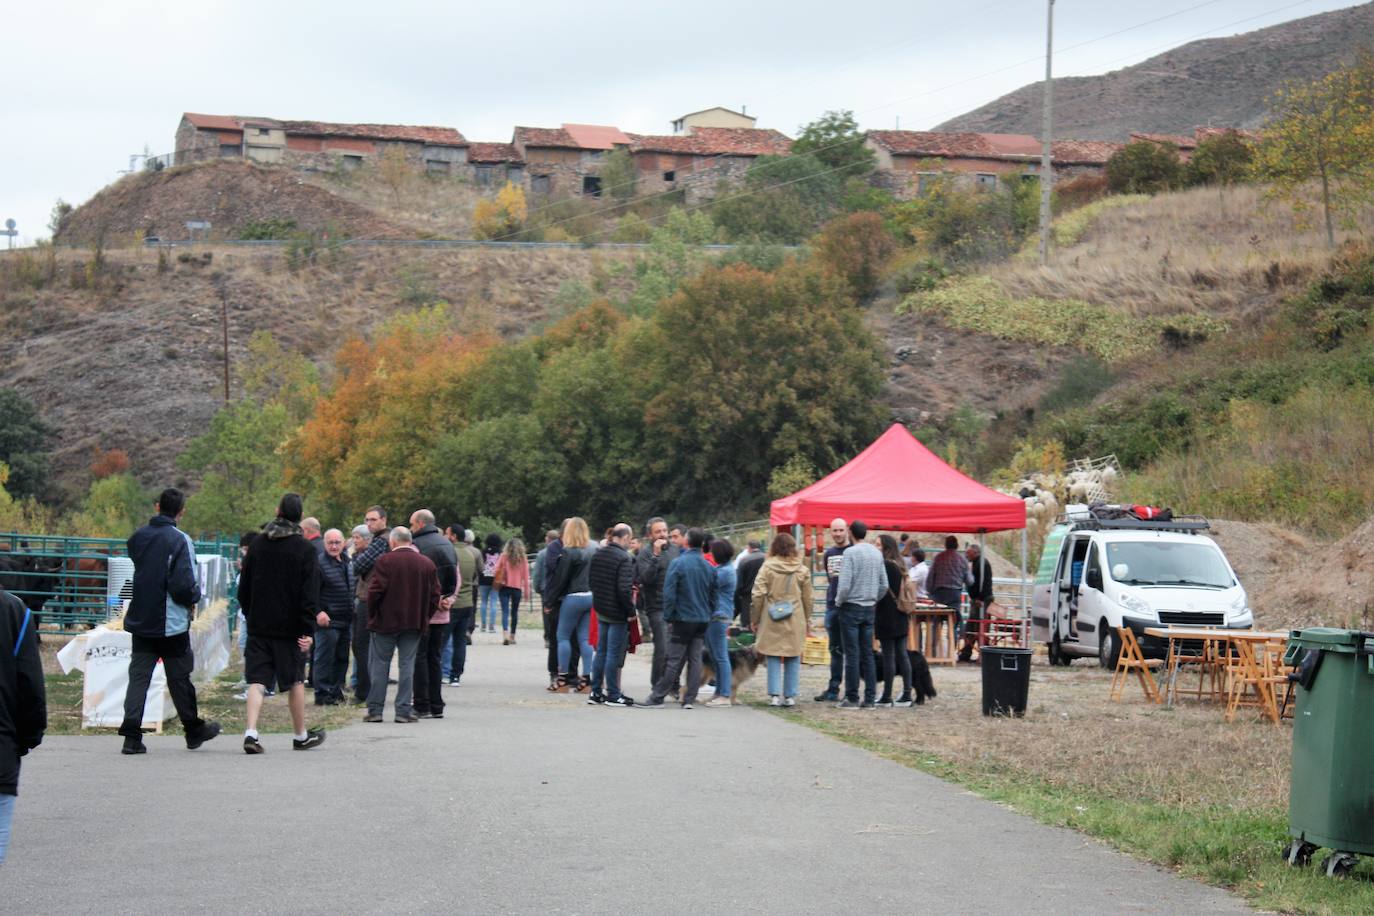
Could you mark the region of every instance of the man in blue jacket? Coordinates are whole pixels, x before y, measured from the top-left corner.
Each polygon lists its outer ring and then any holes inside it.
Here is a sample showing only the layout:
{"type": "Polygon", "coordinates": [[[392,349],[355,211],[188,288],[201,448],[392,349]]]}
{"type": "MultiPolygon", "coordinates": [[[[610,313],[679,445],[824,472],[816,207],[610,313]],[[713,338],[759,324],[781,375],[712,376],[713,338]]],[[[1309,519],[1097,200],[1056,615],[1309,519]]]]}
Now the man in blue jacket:
{"type": "Polygon", "coordinates": [[[124,619],[124,629],[132,635],[132,651],[125,702],[125,717],[118,733],[124,737],[122,754],[130,755],[146,753],[141,730],[147,692],[157,660],[163,660],[167,682],[178,717],[184,729],[187,748],[194,750],[220,733],[220,724],[199,718],[196,691],[190,680],[194,661],[188,633],[195,605],[202,599],[192,540],[176,526],[184,511],[185,495],[175,487],[163,490],[156,503],[157,515],[130,537],[127,543],[128,554],[135,566],[130,604],[124,619]]]}
{"type": "Polygon", "coordinates": [[[690,528],[687,533],[687,548],[668,567],[663,586],[663,619],[668,625],[669,646],[664,672],[655,684],[646,704],[647,708],[663,708],[666,694],[678,683],[684,662],[687,666],[687,683],[682,702],[683,709],[691,709],[700,686],[704,640],[711,616],[714,575],[702,552],[706,542],[705,532],[699,528],[690,528]]]}

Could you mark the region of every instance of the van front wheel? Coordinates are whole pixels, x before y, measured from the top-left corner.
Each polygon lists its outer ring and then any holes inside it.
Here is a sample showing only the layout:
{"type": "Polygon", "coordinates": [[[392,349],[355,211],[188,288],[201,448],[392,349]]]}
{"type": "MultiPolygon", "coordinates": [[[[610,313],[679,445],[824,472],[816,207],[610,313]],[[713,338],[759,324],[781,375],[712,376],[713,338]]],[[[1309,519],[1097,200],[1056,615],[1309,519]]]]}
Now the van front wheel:
{"type": "Polygon", "coordinates": [[[1099,623],[1099,630],[1102,635],[1099,642],[1099,661],[1102,668],[1108,670],[1114,670],[1117,666],[1121,650],[1121,642],[1120,637],[1114,628],[1109,627],[1105,620],[1099,623]]]}

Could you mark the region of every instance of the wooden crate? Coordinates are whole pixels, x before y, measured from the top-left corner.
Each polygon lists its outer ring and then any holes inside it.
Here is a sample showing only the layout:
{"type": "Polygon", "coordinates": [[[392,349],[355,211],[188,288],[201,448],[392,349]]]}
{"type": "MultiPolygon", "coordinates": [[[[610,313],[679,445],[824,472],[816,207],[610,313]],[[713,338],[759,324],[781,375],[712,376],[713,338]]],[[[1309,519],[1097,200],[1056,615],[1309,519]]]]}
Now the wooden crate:
{"type": "Polygon", "coordinates": [[[801,662],[806,665],[816,665],[829,664],[830,658],[828,637],[813,637],[806,638],[801,662]]]}

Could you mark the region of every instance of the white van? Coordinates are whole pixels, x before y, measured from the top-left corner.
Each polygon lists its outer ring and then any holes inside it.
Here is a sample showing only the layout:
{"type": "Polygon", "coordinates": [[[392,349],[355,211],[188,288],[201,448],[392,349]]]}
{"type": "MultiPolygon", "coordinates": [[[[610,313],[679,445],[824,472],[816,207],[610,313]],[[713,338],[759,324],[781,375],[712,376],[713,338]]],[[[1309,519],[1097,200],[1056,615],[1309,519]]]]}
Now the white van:
{"type": "Polygon", "coordinates": [[[1051,665],[1069,665],[1074,657],[1097,657],[1102,667],[1115,668],[1121,647],[1116,627],[1130,626],[1147,656],[1164,657],[1168,641],[1144,635],[1144,628],[1169,624],[1250,629],[1254,622],[1246,593],[1221,549],[1205,532],[1210,527],[1204,518],[1180,517],[1170,521],[1142,521],[1132,518],[1103,519],[1081,507],[1071,507],[1065,518],[1048,535],[1035,581],[1032,609],[1032,639],[1046,643],[1051,665]]]}

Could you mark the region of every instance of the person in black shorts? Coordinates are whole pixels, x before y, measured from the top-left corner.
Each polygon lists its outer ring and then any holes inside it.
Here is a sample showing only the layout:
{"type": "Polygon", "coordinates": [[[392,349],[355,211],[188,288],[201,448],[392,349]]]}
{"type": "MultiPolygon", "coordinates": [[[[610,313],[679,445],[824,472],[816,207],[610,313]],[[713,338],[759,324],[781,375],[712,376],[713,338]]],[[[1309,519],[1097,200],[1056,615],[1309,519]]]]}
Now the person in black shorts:
{"type": "Polygon", "coordinates": [[[305,730],[305,665],[312,643],[318,600],[320,575],[317,549],[304,538],[300,525],[303,509],[301,496],[289,492],[282,498],[277,515],[251,543],[243,559],[238,596],[247,622],[248,637],[245,646],[245,677],[248,683],[244,752],[257,755],[263,752],[256,727],[266,689],[273,688],[289,693],[289,705],[294,734],[293,749],[306,750],[319,746],[326,739],[323,730],[305,730]]]}

